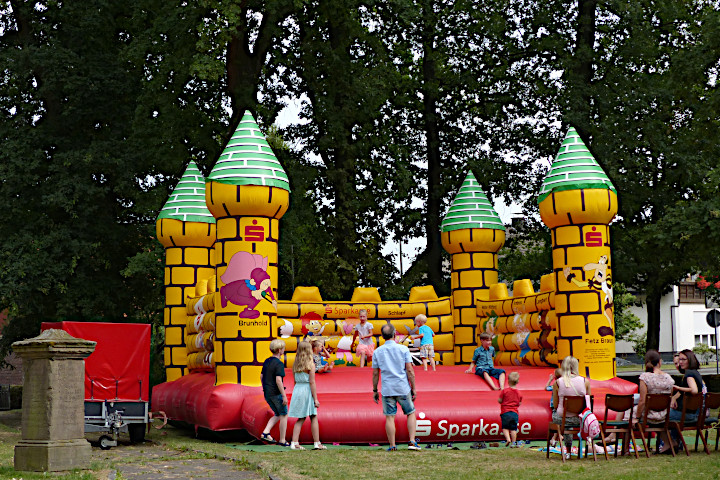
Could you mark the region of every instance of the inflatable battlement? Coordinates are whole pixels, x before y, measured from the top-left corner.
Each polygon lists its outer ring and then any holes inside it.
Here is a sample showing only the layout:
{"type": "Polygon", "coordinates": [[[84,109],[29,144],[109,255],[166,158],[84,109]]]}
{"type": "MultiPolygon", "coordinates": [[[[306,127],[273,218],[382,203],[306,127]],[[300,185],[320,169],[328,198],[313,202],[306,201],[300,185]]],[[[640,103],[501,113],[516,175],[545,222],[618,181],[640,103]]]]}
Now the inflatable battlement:
{"type": "Polygon", "coordinates": [[[557,318],[554,310],[555,302],[555,284],[553,274],[542,276],[540,292],[534,292],[531,281],[526,279],[515,281],[513,285],[513,297],[508,296],[507,285],[503,283],[490,285],[489,300],[477,300],[478,334],[485,332],[493,336],[492,343],[496,351],[495,364],[507,366],[554,366],[558,363],[556,350],[557,326],[557,318]]]}

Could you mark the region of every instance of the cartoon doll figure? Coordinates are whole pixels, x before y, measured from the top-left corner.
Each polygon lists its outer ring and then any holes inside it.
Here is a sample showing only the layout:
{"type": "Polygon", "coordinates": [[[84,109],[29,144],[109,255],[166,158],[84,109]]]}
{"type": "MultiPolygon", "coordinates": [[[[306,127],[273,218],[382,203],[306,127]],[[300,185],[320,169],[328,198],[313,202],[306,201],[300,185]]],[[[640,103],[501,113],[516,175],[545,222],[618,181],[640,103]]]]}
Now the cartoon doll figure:
{"type": "Polygon", "coordinates": [[[571,271],[570,267],[566,267],[563,271],[566,280],[582,288],[588,288],[603,292],[605,295],[605,300],[603,312],[609,323],[609,327],[600,327],[598,334],[602,336],[611,335],[614,333],[612,327],[613,325],[612,320],[613,292],[610,280],[607,275],[607,263],[608,257],[604,255],[599,258],[597,263],[590,263],[583,266],[584,271],[594,271],[594,274],[585,282],[578,281],[575,276],[571,271]]]}
{"type": "Polygon", "coordinates": [[[301,318],[301,332],[304,336],[304,340],[307,340],[307,337],[317,336],[321,336],[329,322],[325,322],[323,325],[320,321],[322,318],[318,314],[314,312],[310,312],[301,318]]]}
{"type": "Polygon", "coordinates": [[[350,321],[345,321],[339,320],[337,323],[338,329],[342,336],[339,340],[336,348],[336,357],[339,361],[345,359],[346,363],[350,365],[353,365],[353,355],[351,351],[353,339],[352,337],[354,324],[350,321]]]}
{"type": "Polygon", "coordinates": [[[225,272],[220,278],[226,284],[220,288],[221,304],[224,309],[229,302],[239,306],[246,306],[245,310],[239,313],[239,318],[257,319],[261,313],[254,308],[264,299],[270,302],[276,310],[278,305],[271,288],[271,280],[267,270],[267,257],[246,252],[237,252],[231,259],[225,272]]]}

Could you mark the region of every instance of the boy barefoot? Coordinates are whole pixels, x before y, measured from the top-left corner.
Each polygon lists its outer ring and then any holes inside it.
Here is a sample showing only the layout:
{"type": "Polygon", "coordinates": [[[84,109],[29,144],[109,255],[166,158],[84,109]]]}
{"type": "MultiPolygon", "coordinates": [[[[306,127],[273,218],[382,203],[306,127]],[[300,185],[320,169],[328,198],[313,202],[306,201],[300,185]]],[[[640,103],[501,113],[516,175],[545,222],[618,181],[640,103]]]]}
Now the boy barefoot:
{"type": "Polygon", "coordinates": [[[472,362],[468,369],[464,373],[473,373],[484,378],[485,380],[493,390],[500,390],[504,389],[505,381],[505,370],[494,368],[493,359],[495,355],[495,349],[491,345],[491,335],[485,332],[480,335],[481,345],[474,351],[472,362]],[[491,378],[496,378],[499,382],[499,389],[491,378]]]}
{"type": "Polygon", "coordinates": [[[427,371],[428,359],[434,372],[436,370],[433,337],[435,335],[431,328],[426,325],[427,321],[427,317],[423,314],[420,314],[415,317],[415,324],[418,328],[418,335],[412,336],[413,339],[421,339],[420,350],[420,355],[422,359],[424,371],[427,371]]]}
{"type": "Polygon", "coordinates": [[[509,387],[502,390],[498,401],[501,405],[501,418],[502,432],[506,440],[506,447],[510,447],[514,448],[520,446],[517,442],[518,410],[522,400],[522,395],[515,387],[519,381],[519,372],[511,372],[508,376],[509,387]]]}

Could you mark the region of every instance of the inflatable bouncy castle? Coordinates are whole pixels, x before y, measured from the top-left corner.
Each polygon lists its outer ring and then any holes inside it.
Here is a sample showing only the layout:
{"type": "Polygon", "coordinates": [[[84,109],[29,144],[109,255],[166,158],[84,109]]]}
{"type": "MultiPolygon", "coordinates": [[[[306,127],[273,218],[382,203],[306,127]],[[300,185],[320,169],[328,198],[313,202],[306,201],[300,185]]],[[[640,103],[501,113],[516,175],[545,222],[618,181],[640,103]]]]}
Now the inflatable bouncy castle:
{"type": "MultiPolygon", "coordinates": [[[[335,367],[330,373],[315,375],[320,406],[318,414],[323,441],[352,443],[384,442],[386,438],[382,409],[372,401],[372,368],[360,368],[353,346],[353,332],[361,310],[366,310],[376,346],[383,344],[379,327],[388,323],[395,325],[399,338],[416,354],[414,317],[424,313],[434,334],[437,372],[416,369],[418,438],[428,441],[486,440],[501,437],[497,395],[482,378],[464,373],[483,332],[492,334],[497,366],[520,373],[520,387],[524,398],[520,413],[519,438],[544,438],[550,417],[549,396],[544,384],[560,359],[571,354],[580,360],[582,373],[590,377],[598,413],[605,393],[634,393],[636,386],[615,378],[614,331],[608,225],[617,211],[616,191],[575,131],[571,128],[543,184],[539,199],[542,219],[553,232],[553,273],[542,277],[540,291],[535,293],[529,280],[515,282],[510,296],[506,285],[498,282],[498,253],[505,241],[505,228],[473,174],[469,172],[442,223],[442,244],[451,257],[451,296],[439,298],[431,286],[413,287],[407,300],[384,300],[375,288],[357,287],[349,301],[325,301],[316,286],[298,287],[290,300],[277,299],[279,220],[289,207],[289,182],[286,174],[248,111],[206,180],[192,161],[157,218],[157,237],[166,249],[165,290],[165,362],[168,381],[153,388],[152,409],[165,411],[169,418],[214,431],[243,429],[258,438],[271,415],[260,386],[261,363],[270,356],[269,343],[277,337],[285,341],[286,389],[292,402],[292,367],[299,340],[323,337],[335,367]]],[[[407,434],[404,417],[396,417],[399,441],[407,434]]],[[[310,439],[309,427],[303,428],[301,442],[310,439]]]]}

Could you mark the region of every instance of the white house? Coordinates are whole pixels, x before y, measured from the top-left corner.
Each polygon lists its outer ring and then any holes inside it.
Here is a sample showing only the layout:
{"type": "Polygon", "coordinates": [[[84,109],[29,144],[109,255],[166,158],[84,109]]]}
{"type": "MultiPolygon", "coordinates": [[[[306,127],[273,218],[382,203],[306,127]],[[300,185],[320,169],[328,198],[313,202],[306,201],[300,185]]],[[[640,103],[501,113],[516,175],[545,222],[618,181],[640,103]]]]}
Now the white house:
{"type": "MultiPolygon", "coordinates": [[[[703,291],[696,287],[694,279],[688,279],[673,287],[672,291],[665,295],[661,301],[661,319],[659,352],[664,353],[677,352],[684,349],[692,349],[696,344],[703,343],[713,348],[716,346],[715,329],[707,325],[706,316],[711,309],[705,308],[705,299],[703,291]]],[[[630,342],[618,341],[616,345],[616,353],[621,354],[635,353],[630,342]]],[[[642,307],[631,307],[632,312],[646,325],[647,321],[646,307],[644,303],[642,307]]],[[[635,295],[639,302],[644,300],[642,295],[635,295]]]]}

